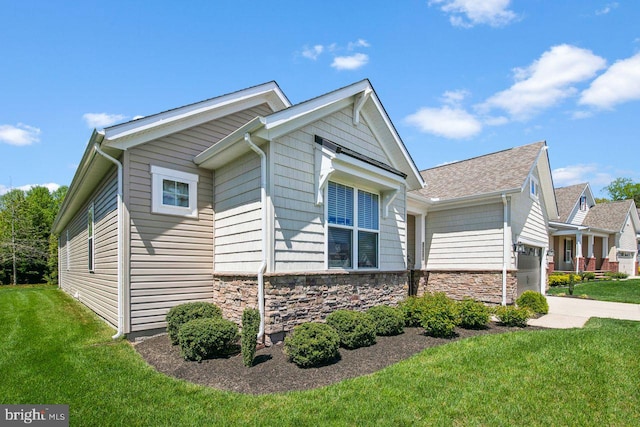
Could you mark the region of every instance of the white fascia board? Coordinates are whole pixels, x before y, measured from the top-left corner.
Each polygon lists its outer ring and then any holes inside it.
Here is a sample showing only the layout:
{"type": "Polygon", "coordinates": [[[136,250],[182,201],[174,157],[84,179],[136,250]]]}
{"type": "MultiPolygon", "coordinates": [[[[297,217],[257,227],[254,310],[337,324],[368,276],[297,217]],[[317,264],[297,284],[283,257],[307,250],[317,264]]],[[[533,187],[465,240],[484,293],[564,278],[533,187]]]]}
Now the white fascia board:
{"type": "Polygon", "coordinates": [[[125,149],[204,123],[229,114],[266,103],[275,111],[289,107],[290,103],[274,82],[266,84],[208,100],[178,108],[104,129],[106,146],[125,149]]]}
{"type": "Polygon", "coordinates": [[[272,140],[321,119],[350,105],[353,104],[353,99],[348,97],[323,105],[315,105],[310,109],[302,111],[297,111],[288,118],[282,117],[278,112],[263,118],[264,127],[260,130],[256,132],[255,136],[268,140],[272,140]]]}
{"type": "Polygon", "coordinates": [[[252,134],[264,126],[264,118],[260,117],[256,117],[246,124],[236,130],[205,150],[201,153],[194,157],[194,163],[202,168],[211,169],[215,169],[238,155],[250,151],[250,147],[246,144],[238,144],[243,140],[246,133],[252,134]],[[222,153],[228,154],[223,156],[222,153]]]}
{"type": "Polygon", "coordinates": [[[429,206],[429,211],[435,211],[461,207],[480,205],[498,202],[501,202],[503,193],[506,196],[510,196],[514,194],[518,194],[522,191],[519,187],[514,189],[498,191],[490,193],[481,194],[449,199],[439,200],[428,199],[423,196],[421,196],[424,200],[430,202],[425,204],[429,206]]]}

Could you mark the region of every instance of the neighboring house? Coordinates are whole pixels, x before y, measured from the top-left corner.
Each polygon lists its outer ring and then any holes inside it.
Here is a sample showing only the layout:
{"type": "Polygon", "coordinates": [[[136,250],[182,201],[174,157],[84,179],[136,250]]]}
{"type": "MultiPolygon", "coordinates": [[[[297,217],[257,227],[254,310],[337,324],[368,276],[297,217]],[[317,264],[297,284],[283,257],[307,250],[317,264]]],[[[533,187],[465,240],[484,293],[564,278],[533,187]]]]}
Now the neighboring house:
{"type": "Polygon", "coordinates": [[[588,182],[555,189],[560,213],[560,220],[551,222],[552,229],[550,235],[553,247],[553,262],[549,264],[552,270],[579,272],[584,271],[602,271],[623,272],[632,276],[637,275],[638,247],[638,235],[640,231],[640,221],[637,209],[633,200],[629,200],[596,204],[594,196],[588,182]]]}
{"type": "Polygon", "coordinates": [[[381,303],[395,304],[408,294],[407,245],[407,193],[422,188],[424,181],[367,79],[296,105],[291,105],[276,83],[271,82],[93,132],[53,228],[59,239],[60,286],[118,329],[116,336],[139,333],[165,327],[165,315],[172,306],[189,301],[212,301],[219,305],[227,317],[239,323],[244,307],[258,307],[262,314],[261,331],[269,337],[291,330],[297,323],[324,318],[328,312],[340,308],[366,308],[381,303]]]}
{"type": "Polygon", "coordinates": [[[455,298],[471,297],[490,303],[511,304],[525,290],[545,291],[547,252],[549,248],[548,221],[558,217],[546,142],[539,142],[421,171],[427,187],[409,193],[409,263],[414,269],[414,292],[443,291],[455,298]]]}

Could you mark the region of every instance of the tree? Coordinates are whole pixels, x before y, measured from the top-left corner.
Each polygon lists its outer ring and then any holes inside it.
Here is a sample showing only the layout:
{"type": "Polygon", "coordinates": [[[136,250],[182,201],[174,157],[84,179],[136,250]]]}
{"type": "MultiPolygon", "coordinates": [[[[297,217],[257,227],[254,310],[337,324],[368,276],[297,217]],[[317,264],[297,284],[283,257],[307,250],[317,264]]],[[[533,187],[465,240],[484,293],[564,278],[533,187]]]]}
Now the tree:
{"type": "Polygon", "coordinates": [[[617,178],[606,187],[604,189],[613,201],[625,200],[633,198],[637,206],[640,206],[640,183],[635,183],[629,178],[617,178]]]}
{"type": "Polygon", "coordinates": [[[57,247],[53,250],[51,240],[51,227],[66,192],[66,187],[56,190],[52,195],[46,187],[34,187],[26,192],[18,189],[14,189],[0,197],[0,283],[40,283],[46,278],[50,281],[53,273],[57,268],[57,247]]]}

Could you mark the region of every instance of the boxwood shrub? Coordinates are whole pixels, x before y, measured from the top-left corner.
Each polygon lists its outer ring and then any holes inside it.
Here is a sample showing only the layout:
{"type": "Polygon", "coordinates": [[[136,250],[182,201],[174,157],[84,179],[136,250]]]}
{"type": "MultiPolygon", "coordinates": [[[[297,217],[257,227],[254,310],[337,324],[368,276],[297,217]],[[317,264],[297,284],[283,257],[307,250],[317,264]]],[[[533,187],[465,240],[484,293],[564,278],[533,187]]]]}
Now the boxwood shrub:
{"type": "Polygon", "coordinates": [[[426,334],[435,337],[449,338],[453,336],[455,328],[459,323],[459,314],[457,304],[442,292],[438,292],[434,294],[426,297],[426,302],[425,311],[422,315],[421,320],[421,325],[425,330],[426,334]]]}
{"type": "Polygon", "coordinates": [[[241,349],[244,365],[248,367],[252,366],[256,351],[256,342],[260,324],[260,312],[256,309],[247,308],[243,311],[242,320],[241,349]]]}
{"type": "Polygon", "coordinates": [[[513,327],[527,327],[527,321],[531,316],[531,312],[528,308],[524,307],[508,306],[500,306],[495,308],[495,314],[498,318],[500,322],[506,326],[513,327]]]}
{"type": "Polygon", "coordinates": [[[375,344],[376,340],[376,331],[373,319],[366,313],[350,310],[338,310],[328,315],[326,319],[327,324],[334,328],[340,338],[340,345],[345,348],[352,349],[369,346],[375,344]]]}
{"type": "Polygon", "coordinates": [[[466,298],[458,304],[460,319],[460,327],[467,329],[485,329],[490,319],[490,309],[483,303],[470,298],[466,298]]]}
{"type": "Polygon", "coordinates": [[[403,313],[405,321],[405,326],[410,327],[421,327],[421,320],[422,316],[426,310],[426,303],[427,301],[425,297],[410,296],[405,299],[399,303],[398,309],[403,313]]]}
{"type": "Polygon", "coordinates": [[[284,343],[284,352],[293,363],[302,368],[317,366],[329,363],[339,357],[339,349],[340,339],[338,333],[330,326],[324,323],[310,322],[294,327],[292,335],[286,337],[284,343]]]}
{"type": "Polygon", "coordinates": [[[219,317],[213,318],[203,318],[192,320],[182,325],[178,334],[178,339],[182,356],[187,360],[192,360],[199,361],[208,358],[227,355],[232,349],[238,338],[238,326],[234,323],[230,321],[219,317]]]}
{"type": "Polygon", "coordinates": [[[403,333],[405,318],[403,313],[399,309],[387,306],[381,306],[375,306],[367,310],[367,314],[369,314],[373,320],[375,326],[376,334],[380,336],[388,336],[397,335],[403,333]]]}
{"type": "Polygon", "coordinates": [[[519,307],[525,307],[530,309],[533,313],[540,314],[547,314],[549,310],[548,303],[545,296],[540,293],[531,290],[527,290],[518,297],[515,304],[519,307]]]}
{"type": "Polygon", "coordinates": [[[170,340],[173,345],[178,344],[178,334],[182,325],[192,320],[203,318],[222,318],[222,312],[220,308],[214,304],[206,302],[189,302],[171,308],[166,316],[167,328],[167,332],[170,340]]]}

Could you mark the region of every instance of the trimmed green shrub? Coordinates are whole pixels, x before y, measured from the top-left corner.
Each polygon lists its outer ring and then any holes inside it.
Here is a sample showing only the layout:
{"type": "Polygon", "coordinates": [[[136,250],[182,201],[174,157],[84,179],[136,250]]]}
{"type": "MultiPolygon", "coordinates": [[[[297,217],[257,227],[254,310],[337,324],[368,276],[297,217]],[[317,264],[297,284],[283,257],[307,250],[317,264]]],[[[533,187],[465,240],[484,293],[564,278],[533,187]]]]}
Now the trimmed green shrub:
{"type": "Polygon", "coordinates": [[[366,311],[369,314],[373,320],[375,327],[376,334],[380,336],[388,336],[397,335],[403,333],[405,318],[403,313],[399,309],[387,306],[375,306],[366,311]]]}
{"type": "Polygon", "coordinates": [[[426,334],[435,337],[449,338],[453,336],[455,328],[459,323],[459,314],[457,304],[453,300],[448,298],[442,291],[429,296],[425,296],[426,302],[425,311],[422,315],[421,320],[421,325],[425,330],[426,334]]]}
{"type": "Polygon", "coordinates": [[[166,316],[167,328],[167,332],[170,340],[173,345],[178,344],[178,334],[182,325],[192,320],[203,318],[222,318],[222,312],[220,308],[214,304],[206,302],[189,302],[171,308],[166,316]]]}
{"type": "Polygon", "coordinates": [[[247,308],[243,311],[242,320],[241,345],[241,349],[244,365],[248,367],[252,366],[256,351],[256,340],[260,325],[260,315],[259,310],[247,308]]]}
{"type": "Polygon", "coordinates": [[[376,343],[376,331],[373,319],[368,314],[352,310],[337,310],[327,316],[326,320],[327,324],[334,328],[340,337],[340,345],[345,348],[352,349],[369,346],[376,343]]]}
{"type": "Polygon", "coordinates": [[[460,317],[460,327],[467,329],[485,329],[490,319],[490,310],[484,303],[468,298],[466,298],[458,304],[458,308],[460,317]]]}
{"type": "Polygon", "coordinates": [[[582,280],[579,275],[571,273],[572,274],[554,273],[548,276],[548,282],[549,286],[568,286],[573,278],[574,282],[582,280]]]}
{"type": "Polygon", "coordinates": [[[495,309],[495,314],[498,318],[505,326],[514,327],[527,327],[527,320],[531,317],[531,313],[529,309],[525,307],[507,306],[500,306],[495,309]]]}
{"type": "Polygon", "coordinates": [[[604,275],[609,278],[612,279],[624,279],[628,277],[628,274],[621,272],[605,272],[604,275]]]}
{"type": "Polygon", "coordinates": [[[594,272],[582,272],[581,274],[580,272],[581,281],[588,281],[596,279],[594,278],[596,277],[594,272]]]}
{"type": "Polygon", "coordinates": [[[234,323],[230,321],[219,317],[213,318],[203,318],[192,320],[182,325],[178,334],[178,339],[182,356],[187,360],[191,360],[200,361],[204,359],[228,354],[238,337],[238,326],[234,323]]]}
{"type": "Polygon", "coordinates": [[[427,302],[426,295],[422,297],[410,296],[399,303],[398,309],[403,313],[405,321],[405,326],[410,327],[421,327],[421,320],[422,316],[426,310],[426,304],[427,302]]]}
{"type": "Polygon", "coordinates": [[[328,324],[309,322],[294,327],[292,335],[286,337],[284,343],[284,352],[293,363],[302,368],[312,367],[328,363],[339,357],[339,349],[340,339],[338,333],[328,324]]]}
{"type": "Polygon", "coordinates": [[[531,290],[527,290],[521,294],[516,301],[517,307],[525,307],[530,309],[533,313],[540,314],[547,314],[549,310],[548,303],[545,296],[540,293],[531,290]]]}

